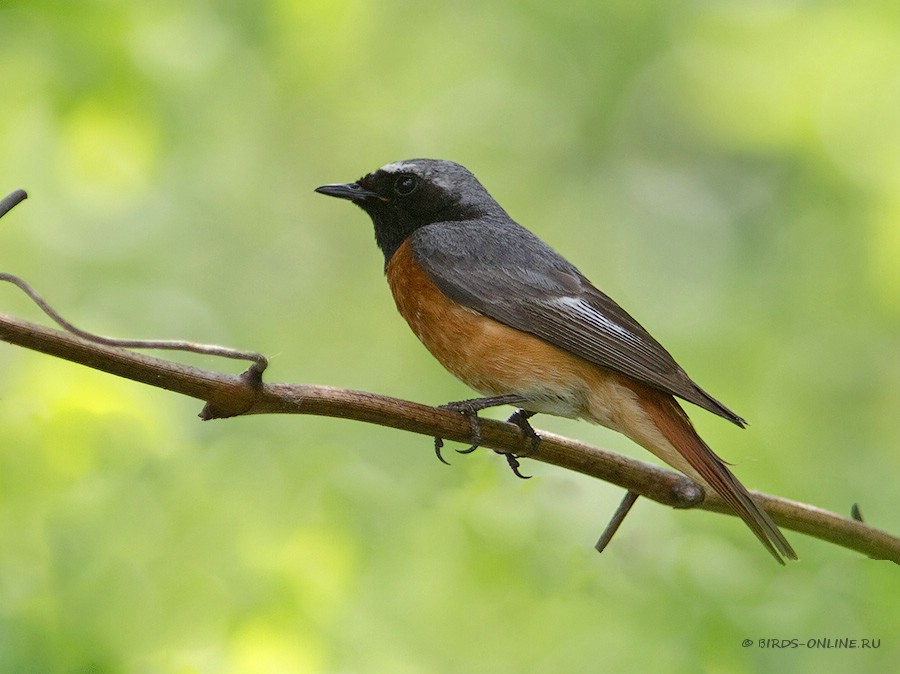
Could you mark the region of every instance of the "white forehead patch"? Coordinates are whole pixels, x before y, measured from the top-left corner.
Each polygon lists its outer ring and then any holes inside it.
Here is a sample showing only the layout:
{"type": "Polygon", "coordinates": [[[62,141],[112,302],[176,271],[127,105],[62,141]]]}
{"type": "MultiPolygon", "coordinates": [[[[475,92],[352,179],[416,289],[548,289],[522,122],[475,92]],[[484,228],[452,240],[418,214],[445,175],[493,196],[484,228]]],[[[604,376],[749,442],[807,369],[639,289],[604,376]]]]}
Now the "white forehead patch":
{"type": "Polygon", "coordinates": [[[400,173],[410,169],[412,167],[412,163],[404,161],[394,162],[383,166],[378,170],[390,173],[400,173]]]}
{"type": "Polygon", "coordinates": [[[465,168],[453,162],[443,160],[423,159],[408,159],[387,164],[381,167],[378,171],[388,174],[410,173],[419,176],[442,189],[450,194],[457,194],[463,186],[471,182],[478,183],[465,168]]]}

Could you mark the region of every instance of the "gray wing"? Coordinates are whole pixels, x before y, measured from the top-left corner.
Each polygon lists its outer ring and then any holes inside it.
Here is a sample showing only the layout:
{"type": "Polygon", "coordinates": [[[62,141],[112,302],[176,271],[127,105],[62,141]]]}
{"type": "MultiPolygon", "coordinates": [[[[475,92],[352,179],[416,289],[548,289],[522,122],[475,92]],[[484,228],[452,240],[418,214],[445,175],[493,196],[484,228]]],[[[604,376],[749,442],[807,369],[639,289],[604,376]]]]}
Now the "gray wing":
{"type": "Polygon", "coordinates": [[[610,298],[591,284],[576,268],[538,238],[510,219],[483,218],[476,222],[453,222],[435,223],[416,230],[410,237],[409,242],[416,260],[440,290],[453,300],[509,326],[534,335],[558,347],[596,364],[636,379],[650,386],[680,397],[741,426],[745,424],[744,420],[695,384],[664,348],[634,319],[610,298]]]}

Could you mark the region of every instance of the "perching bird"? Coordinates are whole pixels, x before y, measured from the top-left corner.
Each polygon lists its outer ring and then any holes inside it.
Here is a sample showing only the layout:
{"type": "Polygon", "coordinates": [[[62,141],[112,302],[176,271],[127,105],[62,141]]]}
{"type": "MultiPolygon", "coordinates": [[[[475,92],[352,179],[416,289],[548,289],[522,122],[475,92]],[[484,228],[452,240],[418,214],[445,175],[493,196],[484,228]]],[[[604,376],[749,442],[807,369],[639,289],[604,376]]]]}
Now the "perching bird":
{"type": "Polygon", "coordinates": [[[700,388],[642,326],[553,249],[514,221],[465,167],[445,160],[417,159],[388,164],[353,183],[320,186],[318,192],[352,201],[372,218],[377,244],[384,254],[386,275],[399,312],[429,351],[455,376],[487,397],[466,408],[471,414],[486,407],[512,402],[522,408],[516,421],[528,431],[527,418],[537,412],[584,419],[623,433],[673,467],[718,493],[780,563],[797,556],[775,523],[699,436],[674,395],[744,427],[744,420],[700,388]]]}

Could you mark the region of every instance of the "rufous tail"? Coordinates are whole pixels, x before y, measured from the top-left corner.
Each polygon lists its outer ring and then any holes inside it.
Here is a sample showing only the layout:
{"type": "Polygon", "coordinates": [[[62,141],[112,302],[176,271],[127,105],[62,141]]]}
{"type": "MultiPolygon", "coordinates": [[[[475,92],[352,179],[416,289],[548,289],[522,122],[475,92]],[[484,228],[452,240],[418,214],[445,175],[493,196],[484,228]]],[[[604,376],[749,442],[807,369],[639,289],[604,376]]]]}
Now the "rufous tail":
{"type": "Polygon", "coordinates": [[[784,565],[784,558],[795,560],[797,555],[778,527],[771,518],[755,501],[751,495],[723,462],[698,435],[687,415],[671,395],[641,385],[637,395],[638,401],[661,433],[693,469],[734,511],[748,526],[777,561],[784,565]]]}

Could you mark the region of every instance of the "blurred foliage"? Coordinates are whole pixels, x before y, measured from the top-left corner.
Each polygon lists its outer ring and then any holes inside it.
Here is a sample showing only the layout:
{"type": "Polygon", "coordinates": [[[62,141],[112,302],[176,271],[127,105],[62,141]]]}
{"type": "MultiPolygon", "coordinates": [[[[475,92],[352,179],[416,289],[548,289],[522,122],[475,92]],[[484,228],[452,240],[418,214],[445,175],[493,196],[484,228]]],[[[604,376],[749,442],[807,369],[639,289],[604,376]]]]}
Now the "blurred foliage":
{"type": "MultiPolygon", "coordinates": [[[[900,430],[900,5],[888,2],[477,2],[435,3],[279,0],[126,2],[0,2],[0,191],[26,187],[32,197],[1,222],[0,268],[23,275],[81,327],[123,336],[186,338],[256,349],[272,356],[271,379],[360,388],[436,404],[471,394],[431,360],[394,311],[367,219],[352,207],[312,194],[319,183],[351,180],[387,162],[420,155],[453,159],[470,167],[513,215],[558,248],[656,334],[699,382],[753,422],[744,433],[691,409],[703,433],[748,485],[845,513],[856,500],[873,525],[900,532],[895,484],[900,430]]],[[[891,671],[900,657],[900,583],[895,567],[793,534],[801,562],[778,569],[738,520],[640,503],[603,557],[590,547],[622,494],[606,484],[525,461],[537,478],[523,484],[487,451],[437,464],[428,439],[338,420],[270,417],[199,423],[197,403],[12,347],[0,349],[0,672],[665,672],[891,671]],[[880,638],[878,650],[776,649],[740,644],[761,639],[880,638]]],[[[540,417],[541,426],[647,459],[624,439],[583,423],[540,417]]],[[[7,288],[2,310],[35,319],[38,312],[7,288]]],[[[233,364],[194,359],[221,370],[233,364]]]]}

